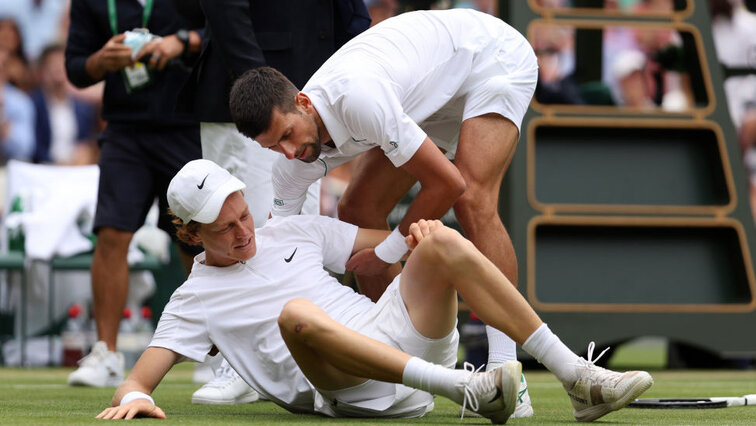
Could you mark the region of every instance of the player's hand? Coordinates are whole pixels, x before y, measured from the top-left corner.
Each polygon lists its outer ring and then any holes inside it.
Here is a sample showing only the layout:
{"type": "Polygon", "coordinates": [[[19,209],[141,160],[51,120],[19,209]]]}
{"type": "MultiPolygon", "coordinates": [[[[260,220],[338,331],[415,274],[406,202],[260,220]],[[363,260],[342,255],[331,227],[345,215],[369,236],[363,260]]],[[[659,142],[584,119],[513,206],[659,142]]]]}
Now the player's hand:
{"type": "Polygon", "coordinates": [[[114,420],[119,419],[131,419],[137,416],[165,419],[166,416],[163,410],[146,399],[136,399],[126,404],[115,407],[108,408],[102,411],[96,418],[101,419],[110,419],[114,420]]]}
{"type": "Polygon", "coordinates": [[[135,60],[138,61],[148,54],[151,56],[147,65],[153,69],[157,69],[162,71],[165,67],[168,61],[182,54],[184,48],[183,44],[176,35],[169,35],[147,43],[139,52],[135,60]]]}
{"type": "Polygon", "coordinates": [[[367,248],[361,250],[353,255],[346,264],[346,269],[354,272],[357,274],[371,276],[378,275],[387,269],[390,265],[376,256],[373,248],[367,248]]]}
{"type": "Polygon", "coordinates": [[[126,34],[119,34],[110,38],[106,44],[98,51],[99,66],[103,69],[110,72],[117,71],[134,64],[131,48],[123,43],[126,34]]]}
{"type": "Polygon", "coordinates": [[[409,228],[409,233],[405,238],[405,242],[409,250],[414,250],[422,239],[426,237],[436,230],[444,227],[443,223],[439,220],[428,220],[422,219],[417,222],[411,224],[409,228]]]}

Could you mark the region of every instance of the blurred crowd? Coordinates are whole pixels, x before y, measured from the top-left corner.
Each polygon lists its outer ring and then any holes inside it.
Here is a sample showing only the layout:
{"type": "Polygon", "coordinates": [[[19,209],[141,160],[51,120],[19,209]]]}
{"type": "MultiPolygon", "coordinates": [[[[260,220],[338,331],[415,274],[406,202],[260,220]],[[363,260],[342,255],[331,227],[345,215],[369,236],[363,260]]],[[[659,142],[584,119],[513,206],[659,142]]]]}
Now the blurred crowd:
{"type": "Polygon", "coordinates": [[[91,164],[96,162],[97,156],[96,134],[105,126],[98,118],[102,92],[101,84],[83,91],[73,87],[67,79],[64,63],[64,46],[68,23],[68,0],[5,0],[0,5],[0,164],[4,165],[8,160],[13,159],[38,163],[62,164],[91,164]]]}

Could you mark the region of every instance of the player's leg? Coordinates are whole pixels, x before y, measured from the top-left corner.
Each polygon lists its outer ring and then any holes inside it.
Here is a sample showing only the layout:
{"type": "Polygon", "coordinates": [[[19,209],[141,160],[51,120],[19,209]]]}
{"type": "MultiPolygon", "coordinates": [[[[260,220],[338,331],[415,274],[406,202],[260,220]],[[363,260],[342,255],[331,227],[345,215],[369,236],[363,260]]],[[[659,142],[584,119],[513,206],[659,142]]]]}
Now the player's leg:
{"type": "Polygon", "coordinates": [[[332,319],[321,309],[307,299],[293,299],[285,305],[279,317],[279,327],[283,338],[290,352],[305,375],[315,387],[339,399],[339,390],[344,390],[344,395],[353,396],[355,387],[364,383],[369,379],[388,383],[402,383],[411,387],[447,397],[460,404],[467,404],[498,423],[506,421],[514,407],[516,380],[520,375],[516,365],[512,365],[514,370],[505,378],[503,369],[492,372],[480,373],[464,370],[456,370],[428,362],[408,354],[394,347],[361,334],[342,325],[332,319]]]}
{"type": "MultiPolygon", "coordinates": [[[[462,123],[455,162],[467,185],[467,189],[454,206],[456,216],[467,238],[517,286],[518,280],[518,269],[516,256],[512,242],[498,214],[499,193],[502,180],[515,152],[519,134],[518,130],[514,123],[498,114],[491,113],[467,119],[462,123]]],[[[492,327],[486,326],[489,346],[487,369],[495,368],[505,362],[516,359],[516,344],[510,337],[492,327]]],[[[517,411],[518,416],[528,416],[533,414],[523,376],[522,403],[523,407],[517,411]]]]}
{"type": "MultiPolygon", "coordinates": [[[[361,155],[356,165],[350,182],[343,196],[339,201],[338,210],[339,219],[363,228],[378,229],[388,229],[387,217],[391,211],[412,186],[416,182],[415,178],[403,170],[395,167],[379,148],[374,148],[361,155]]],[[[390,267],[384,274],[377,276],[357,276],[358,284],[361,293],[376,301],[395,276],[401,271],[401,265],[397,264],[390,267]]]]}
{"type": "MultiPolygon", "coordinates": [[[[592,360],[585,360],[578,357],[543,323],[524,298],[493,263],[484,256],[467,240],[451,228],[440,228],[424,238],[414,250],[406,263],[402,277],[409,285],[401,285],[402,295],[413,323],[419,332],[437,333],[437,325],[432,323],[441,319],[441,315],[431,316],[437,304],[441,306],[441,314],[450,310],[444,304],[452,303],[445,297],[434,298],[435,293],[444,295],[449,287],[453,287],[482,320],[510,336],[529,353],[556,375],[570,395],[575,411],[575,416],[580,420],[592,420],[626,405],[651,386],[653,381],[648,373],[635,371],[622,374],[603,369],[594,365],[592,360]]],[[[589,347],[589,359],[593,349],[589,347]]]]}
{"type": "MultiPolygon", "coordinates": [[[[474,65],[469,80],[473,87],[466,95],[463,117],[455,163],[464,177],[468,189],[454,207],[455,213],[467,237],[517,286],[518,282],[517,261],[512,243],[498,215],[498,198],[501,181],[514,154],[519,134],[519,127],[535,90],[538,69],[535,56],[527,40],[506,39],[503,45],[491,44],[489,54],[480,56],[480,60],[474,65]]],[[[486,325],[489,347],[487,369],[494,368],[503,362],[516,359],[516,345],[510,337],[486,325]]],[[[526,383],[523,375],[521,383],[520,404],[514,417],[527,417],[533,414],[526,383]]]]}

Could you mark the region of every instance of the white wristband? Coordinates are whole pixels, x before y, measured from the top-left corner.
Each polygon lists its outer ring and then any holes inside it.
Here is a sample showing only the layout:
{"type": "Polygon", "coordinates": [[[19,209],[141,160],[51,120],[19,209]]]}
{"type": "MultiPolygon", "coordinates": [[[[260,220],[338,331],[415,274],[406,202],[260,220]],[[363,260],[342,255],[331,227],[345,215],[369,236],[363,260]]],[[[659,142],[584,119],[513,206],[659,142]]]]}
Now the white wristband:
{"type": "Polygon", "coordinates": [[[150,401],[154,406],[154,401],[152,397],[144,393],[136,391],[132,391],[123,396],[121,400],[119,405],[124,405],[134,400],[139,399],[146,399],[150,401]]]}
{"type": "Polygon", "coordinates": [[[390,233],[388,237],[374,248],[375,255],[380,259],[387,263],[392,264],[397,263],[404,255],[408,249],[405,240],[405,236],[403,236],[397,227],[390,233]]]}

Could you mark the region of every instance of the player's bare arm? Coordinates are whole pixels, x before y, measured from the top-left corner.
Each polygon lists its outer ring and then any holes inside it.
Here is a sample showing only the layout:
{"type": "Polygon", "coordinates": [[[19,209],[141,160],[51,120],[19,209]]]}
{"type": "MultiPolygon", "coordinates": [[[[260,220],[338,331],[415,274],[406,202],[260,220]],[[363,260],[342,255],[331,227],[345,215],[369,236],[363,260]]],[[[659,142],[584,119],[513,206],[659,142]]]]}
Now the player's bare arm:
{"type": "Polygon", "coordinates": [[[400,223],[399,228],[403,235],[408,235],[410,225],[422,219],[439,219],[448,211],[465,190],[466,185],[463,177],[457,168],[445,156],[430,138],[426,138],[414,155],[401,167],[417,178],[421,185],[420,190],[413,201],[404,217],[400,223]]]}
{"type": "MultiPolygon", "coordinates": [[[[401,167],[417,178],[421,185],[420,190],[411,204],[399,226],[399,232],[405,236],[409,233],[409,225],[423,219],[438,219],[448,210],[465,190],[465,182],[458,170],[443,154],[430,138],[426,138],[420,147],[408,162],[401,167]]],[[[376,255],[374,250],[370,249],[354,255],[347,264],[347,269],[366,275],[378,275],[390,265],[376,255]]]]}
{"type": "Polygon", "coordinates": [[[111,402],[112,406],[102,411],[96,418],[103,419],[129,419],[139,416],[145,417],[166,418],[165,413],[152,400],[147,398],[157,386],[165,375],[180,358],[178,354],[168,349],[156,347],[149,347],[139,359],[128,377],[116,391],[111,402]],[[129,396],[129,401],[122,405],[121,403],[125,396],[129,396]]]}

